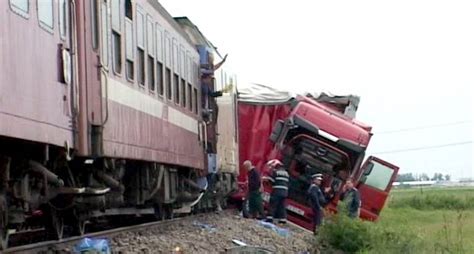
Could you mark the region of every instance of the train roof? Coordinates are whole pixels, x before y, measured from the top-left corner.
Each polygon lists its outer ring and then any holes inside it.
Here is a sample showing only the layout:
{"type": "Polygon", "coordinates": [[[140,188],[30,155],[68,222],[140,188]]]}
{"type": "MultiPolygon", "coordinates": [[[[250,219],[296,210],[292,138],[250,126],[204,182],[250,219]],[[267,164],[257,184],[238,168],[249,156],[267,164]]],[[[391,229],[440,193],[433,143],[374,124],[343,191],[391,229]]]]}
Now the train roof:
{"type": "Polygon", "coordinates": [[[165,18],[168,22],[175,30],[177,32],[187,40],[187,42],[194,46],[196,45],[193,41],[189,36],[187,32],[184,31],[182,27],[168,11],[160,4],[158,0],[147,0],[147,1],[155,10],[159,12],[162,17],[165,18]]]}

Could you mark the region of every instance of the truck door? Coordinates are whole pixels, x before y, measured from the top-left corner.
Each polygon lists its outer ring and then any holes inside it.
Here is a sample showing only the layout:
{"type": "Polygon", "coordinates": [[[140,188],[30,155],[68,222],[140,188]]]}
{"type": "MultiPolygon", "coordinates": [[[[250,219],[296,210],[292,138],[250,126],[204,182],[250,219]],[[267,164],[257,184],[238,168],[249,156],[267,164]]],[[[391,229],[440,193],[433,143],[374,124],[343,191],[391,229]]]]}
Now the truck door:
{"type": "Polygon", "coordinates": [[[360,212],[360,217],[369,220],[376,220],[384,206],[387,199],[393,183],[395,180],[399,169],[398,167],[380,159],[372,156],[370,156],[365,162],[362,167],[361,174],[357,187],[359,191],[362,205],[360,212]]]}

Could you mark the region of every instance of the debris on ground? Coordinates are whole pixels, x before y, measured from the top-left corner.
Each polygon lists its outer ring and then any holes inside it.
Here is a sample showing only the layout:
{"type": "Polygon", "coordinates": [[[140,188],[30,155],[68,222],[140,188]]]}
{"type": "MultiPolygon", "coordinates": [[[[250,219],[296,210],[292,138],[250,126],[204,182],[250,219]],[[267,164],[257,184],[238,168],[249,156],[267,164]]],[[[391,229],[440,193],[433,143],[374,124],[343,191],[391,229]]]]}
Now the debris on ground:
{"type": "Polygon", "coordinates": [[[284,237],[288,237],[289,235],[289,229],[285,228],[283,228],[279,227],[272,223],[263,221],[259,221],[259,224],[264,227],[267,228],[271,229],[275,232],[279,234],[280,236],[284,237]]]}
{"type": "Polygon", "coordinates": [[[266,225],[272,229],[263,227],[261,223],[251,219],[247,219],[240,217],[236,211],[225,211],[219,214],[205,214],[184,219],[165,227],[150,227],[143,231],[135,232],[124,232],[117,235],[110,239],[110,245],[114,253],[144,253],[140,250],[144,248],[150,249],[154,253],[176,253],[177,248],[180,253],[222,253],[233,248],[238,247],[238,243],[242,243],[249,247],[259,247],[277,253],[294,253],[311,251],[313,240],[313,234],[310,232],[289,224],[282,227],[273,226],[266,225]],[[281,232],[289,232],[291,229],[291,235],[282,236],[281,232]],[[280,229],[280,233],[272,228],[280,229]]]}
{"type": "Polygon", "coordinates": [[[104,239],[83,238],[74,248],[74,253],[89,253],[106,254],[110,254],[111,252],[108,241],[104,239]]]}

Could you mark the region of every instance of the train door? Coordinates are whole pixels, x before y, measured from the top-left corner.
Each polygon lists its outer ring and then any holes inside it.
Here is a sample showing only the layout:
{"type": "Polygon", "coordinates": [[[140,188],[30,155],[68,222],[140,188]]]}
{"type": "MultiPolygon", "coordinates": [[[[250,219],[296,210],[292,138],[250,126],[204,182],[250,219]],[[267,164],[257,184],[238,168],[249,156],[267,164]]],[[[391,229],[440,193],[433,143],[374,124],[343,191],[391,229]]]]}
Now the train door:
{"type": "Polygon", "coordinates": [[[395,181],[399,168],[396,166],[380,159],[376,157],[370,156],[362,166],[362,174],[359,180],[357,187],[360,193],[362,204],[360,217],[369,220],[376,220],[378,217],[387,199],[393,183],[395,181]]]}

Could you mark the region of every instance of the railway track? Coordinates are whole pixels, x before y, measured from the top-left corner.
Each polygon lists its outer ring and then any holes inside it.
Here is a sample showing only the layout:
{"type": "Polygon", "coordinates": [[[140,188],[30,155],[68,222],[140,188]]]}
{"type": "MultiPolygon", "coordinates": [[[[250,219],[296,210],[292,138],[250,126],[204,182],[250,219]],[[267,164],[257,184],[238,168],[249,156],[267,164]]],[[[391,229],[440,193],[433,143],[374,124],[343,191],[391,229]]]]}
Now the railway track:
{"type": "Polygon", "coordinates": [[[75,236],[58,240],[53,240],[41,242],[9,248],[0,253],[13,253],[28,254],[32,253],[37,254],[48,254],[71,253],[73,250],[73,246],[80,242],[83,238],[103,238],[108,239],[113,237],[121,233],[126,232],[138,232],[144,230],[148,228],[160,226],[161,227],[165,227],[172,224],[180,221],[184,219],[189,219],[203,214],[197,214],[195,215],[185,216],[172,219],[151,222],[145,223],[129,226],[120,227],[112,229],[96,232],[85,234],[81,236],[75,236]]]}

